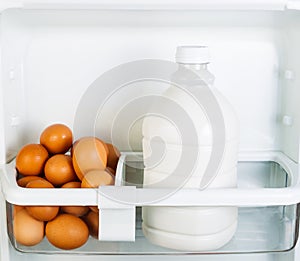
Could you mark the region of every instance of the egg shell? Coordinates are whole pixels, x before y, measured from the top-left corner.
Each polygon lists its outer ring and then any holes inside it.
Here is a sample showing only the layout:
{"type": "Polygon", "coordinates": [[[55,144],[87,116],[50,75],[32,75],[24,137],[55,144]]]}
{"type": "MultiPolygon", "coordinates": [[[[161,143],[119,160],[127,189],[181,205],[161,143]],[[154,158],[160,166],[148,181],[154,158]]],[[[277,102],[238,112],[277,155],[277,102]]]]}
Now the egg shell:
{"type": "Polygon", "coordinates": [[[29,176],[42,174],[44,166],[49,156],[47,151],[42,145],[38,144],[28,144],[23,147],[18,153],[16,157],[16,168],[18,172],[24,176],[29,176]]]}
{"type": "Polygon", "coordinates": [[[107,143],[107,145],[109,152],[107,162],[107,166],[113,168],[111,169],[115,169],[117,168],[117,164],[120,156],[120,153],[118,149],[112,144],[107,143]]]}
{"type": "Polygon", "coordinates": [[[103,140],[99,139],[102,143],[104,146],[106,153],[108,159],[109,156],[109,149],[107,145],[103,140]]]}
{"type": "Polygon", "coordinates": [[[114,185],[114,176],[104,170],[93,170],[89,172],[83,177],[81,185],[82,188],[96,188],[100,186],[107,185],[114,185]]]}
{"type": "Polygon", "coordinates": [[[72,182],[68,182],[61,186],[61,188],[80,188],[81,186],[81,182],[77,181],[70,181],[72,182]]]}
{"type": "MultiPolygon", "coordinates": [[[[72,214],[79,217],[84,215],[89,211],[89,207],[85,206],[62,206],[61,209],[64,212],[70,214],[72,214]]],[[[81,183],[79,182],[69,182],[65,184],[60,188],[79,188],[81,187],[81,183]]]]}
{"type": "MultiPolygon", "coordinates": [[[[26,206],[26,209],[29,214],[34,218],[40,221],[47,221],[51,220],[56,217],[59,211],[59,207],[57,206],[26,206]]],[[[33,180],[26,185],[26,188],[53,188],[53,185],[49,182],[45,180],[33,180]]]]}
{"type": "Polygon", "coordinates": [[[98,138],[92,137],[86,137],[79,140],[74,147],[72,157],[73,165],[75,172],[80,180],[82,180],[83,176],[88,172],[95,169],[102,170],[106,169],[107,159],[107,155],[105,147],[103,143],[98,138]]]}
{"type": "Polygon", "coordinates": [[[29,214],[34,218],[40,221],[49,221],[55,218],[57,215],[59,211],[59,207],[57,206],[26,206],[26,209],[29,214]]]}
{"type": "Polygon", "coordinates": [[[85,244],[88,239],[89,235],[89,231],[87,226],[84,221],[77,217],[69,214],[60,214],[53,220],[48,222],[46,226],[46,236],[50,243],[57,247],[61,249],[68,250],[77,248],[85,244]]]}
{"type": "Polygon", "coordinates": [[[111,174],[115,176],[116,172],[115,170],[110,167],[107,167],[105,170],[111,174]]]}
{"type": "Polygon", "coordinates": [[[73,168],[72,159],[69,155],[60,154],[56,154],[47,160],[44,170],[45,176],[52,184],[56,186],[60,186],[66,183],[72,181],[76,181],[77,177],[73,168]]]}
{"type": "Polygon", "coordinates": [[[98,213],[91,211],[84,217],[84,220],[86,223],[89,229],[90,235],[93,237],[98,239],[99,227],[99,213],[98,213]]]}
{"type": "Polygon", "coordinates": [[[72,146],[73,140],[73,136],[72,132],[69,127],[63,124],[53,124],[44,129],[40,136],[40,144],[44,145],[50,154],[63,154],[67,152],[70,148],[72,146]]]}
{"type": "Polygon", "coordinates": [[[24,206],[16,205],[14,205],[12,206],[13,210],[12,216],[13,215],[12,217],[14,218],[14,216],[15,216],[18,211],[19,213],[19,211],[24,209],[24,206]]]}
{"type": "Polygon", "coordinates": [[[48,181],[42,178],[34,180],[33,180],[27,183],[26,188],[54,188],[54,186],[48,181]]]}
{"type": "Polygon", "coordinates": [[[44,180],[44,179],[38,176],[27,176],[20,178],[17,182],[17,184],[21,187],[26,187],[26,185],[30,182],[34,180],[44,180]]]}
{"type": "Polygon", "coordinates": [[[74,151],[75,146],[77,145],[80,139],[78,140],[77,140],[73,143],[71,147],[70,152],[71,157],[73,157],[74,151]]]}
{"type": "Polygon", "coordinates": [[[89,206],[90,210],[96,213],[100,212],[99,211],[99,208],[96,206],[89,206]]]}
{"type": "Polygon", "coordinates": [[[71,214],[78,217],[84,216],[89,210],[89,207],[85,206],[61,206],[61,209],[64,213],[71,214]]]}
{"type": "Polygon", "coordinates": [[[27,213],[26,209],[22,209],[16,213],[13,222],[13,233],[16,240],[19,243],[26,246],[33,246],[37,244],[43,240],[44,234],[44,222],[36,220],[27,213]]]}

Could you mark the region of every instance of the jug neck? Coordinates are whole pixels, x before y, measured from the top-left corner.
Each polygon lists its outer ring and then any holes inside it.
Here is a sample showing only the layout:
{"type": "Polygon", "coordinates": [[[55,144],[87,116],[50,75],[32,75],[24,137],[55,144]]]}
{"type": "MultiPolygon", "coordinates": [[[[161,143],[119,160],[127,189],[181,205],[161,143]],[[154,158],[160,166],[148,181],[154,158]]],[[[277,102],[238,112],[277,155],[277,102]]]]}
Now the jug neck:
{"type": "Polygon", "coordinates": [[[189,63],[177,63],[180,65],[188,69],[193,71],[203,80],[212,88],[214,83],[215,78],[213,74],[208,70],[208,65],[209,63],[187,64],[189,63]]]}
{"type": "Polygon", "coordinates": [[[204,70],[208,71],[208,63],[195,64],[179,63],[181,65],[185,67],[186,68],[191,69],[196,71],[200,70],[204,70]]]}

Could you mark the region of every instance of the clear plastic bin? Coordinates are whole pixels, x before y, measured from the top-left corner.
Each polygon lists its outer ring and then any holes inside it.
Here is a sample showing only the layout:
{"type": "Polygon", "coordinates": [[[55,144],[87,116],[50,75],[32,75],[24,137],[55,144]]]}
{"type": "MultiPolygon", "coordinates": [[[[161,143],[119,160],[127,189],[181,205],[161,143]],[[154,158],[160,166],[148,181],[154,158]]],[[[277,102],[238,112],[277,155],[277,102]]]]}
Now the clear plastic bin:
{"type": "MultiPolygon", "coordinates": [[[[231,192],[238,196],[235,200],[239,208],[237,232],[231,241],[220,249],[198,254],[217,253],[254,253],[277,252],[290,250],[295,246],[298,235],[298,209],[297,204],[276,204],[283,190],[287,196],[287,190],[296,190],[297,179],[296,164],[281,153],[253,154],[241,155],[238,165],[238,188],[223,192],[219,199],[220,205],[230,205],[231,192]],[[264,196],[267,191],[272,191],[272,196],[264,196]]],[[[17,243],[13,236],[12,207],[10,200],[14,201],[16,197],[10,197],[10,192],[20,190],[16,183],[12,184],[16,174],[13,169],[14,161],[7,169],[5,177],[7,188],[4,192],[7,196],[7,222],[8,234],[12,245],[21,252],[38,253],[70,253],[93,254],[149,254],[153,255],[168,254],[182,255],[189,252],[171,250],[151,244],[144,236],[141,227],[141,206],[136,205],[135,242],[118,241],[116,236],[116,241],[104,242],[91,237],[85,245],[77,249],[66,251],[53,247],[45,237],[41,243],[32,247],[27,247],[17,243]]],[[[135,185],[139,191],[143,193],[142,185],[143,181],[142,161],[135,154],[124,154],[120,157],[116,179],[116,187],[129,186],[135,185]]],[[[71,189],[67,191],[60,191],[56,189],[58,193],[64,193],[65,203],[76,205],[76,199],[72,203],[69,199],[71,194],[75,195],[78,190],[82,194],[86,192],[81,189],[71,189]]],[[[18,202],[21,206],[25,202],[24,198],[28,198],[38,192],[27,189],[21,189],[24,196],[18,202]]],[[[95,199],[91,198],[97,194],[93,188],[93,193],[85,195],[86,205],[90,205],[95,199]]],[[[43,201],[50,203],[49,198],[45,197],[38,200],[35,196],[31,203],[37,204],[43,201]]],[[[167,203],[155,203],[165,205],[174,200],[171,195],[167,203]]],[[[213,202],[215,198],[207,198],[206,202],[213,202]]],[[[181,196],[189,192],[181,189],[181,196]]],[[[199,191],[198,193],[209,193],[210,191],[199,191]]],[[[186,203],[177,201],[180,206],[186,203]]],[[[210,205],[217,205],[216,202],[210,205]]],[[[78,202],[78,205],[85,205],[78,202]]],[[[101,194],[98,199],[101,200],[101,194]]]]}

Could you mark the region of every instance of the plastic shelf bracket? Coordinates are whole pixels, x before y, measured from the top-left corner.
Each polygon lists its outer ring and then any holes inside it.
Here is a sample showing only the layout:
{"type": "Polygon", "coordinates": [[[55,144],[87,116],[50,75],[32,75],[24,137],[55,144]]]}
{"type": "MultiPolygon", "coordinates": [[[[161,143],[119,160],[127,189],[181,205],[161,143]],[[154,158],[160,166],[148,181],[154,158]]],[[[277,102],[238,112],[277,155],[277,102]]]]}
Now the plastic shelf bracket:
{"type": "Polygon", "coordinates": [[[135,241],[135,229],[136,215],[135,208],[134,199],[136,192],[136,187],[132,186],[102,186],[98,188],[98,197],[99,219],[99,232],[98,239],[101,241],[135,241]],[[114,195],[113,197],[110,195],[114,195]]]}

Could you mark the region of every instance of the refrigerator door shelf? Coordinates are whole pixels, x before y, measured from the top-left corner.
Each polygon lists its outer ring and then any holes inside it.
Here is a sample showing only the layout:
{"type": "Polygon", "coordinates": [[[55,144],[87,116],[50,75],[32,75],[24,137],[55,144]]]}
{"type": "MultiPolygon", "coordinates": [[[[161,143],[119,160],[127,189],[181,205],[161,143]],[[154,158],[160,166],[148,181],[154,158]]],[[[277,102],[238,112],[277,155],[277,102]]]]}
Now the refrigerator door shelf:
{"type": "MultiPolygon", "coordinates": [[[[300,202],[300,185],[298,165],[281,152],[250,152],[240,154],[239,162],[264,162],[264,161],[277,163],[284,169],[288,176],[289,184],[283,187],[252,187],[248,179],[244,182],[248,187],[208,189],[202,191],[198,189],[187,189],[149,188],[121,189],[117,186],[127,185],[124,181],[126,177],[125,170],[127,159],[135,155],[123,153],[119,161],[116,176],[116,186],[101,186],[98,191],[93,189],[63,189],[59,188],[51,189],[28,189],[19,187],[16,182],[16,177],[15,162],[13,161],[3,167],[3,172],[0,178],[2,185],[2,189],[5,199],[10,203],[20,205],[98,205],[98,201],[103,197],[109,197],[117,199],[128,198],[134,199],[131,203],[137,206],[238,206],[242,207],[288,205],[296,204],[300,202]],[[165,195],[164,198],[150,202],[146,200],[155,194],[160,195],[165,195]]],[[[133,157],[137,159],[141,157],[133,157]]]]}
{"type": "MultiPolygon", "coordinates": [[[[80,195],[87,199],[90,204],[99,202],[101,226],[103,233],[99,235],[100,241],[91,237],[85,245],[77,249],[68,252],[55,248],[45,239],[37,245],[32,247],[26,247],[16,242],[12,233],[13,229],[12,217],[13,213],[13,205],[4,198],[7,206],[3,208],[2,217],[6,222],[5,226],[11,243],[18,251],[29,253],[59,254],[98,255],[146,255],[150,254],[157,256],[161,254],[184,255],[192,253],[198,253],[199,257],[208,253],[246,254],[253,253],[275,253],[292,249],[297,241],[298,220],[297,213],[297,204],[291,204],[292,200],[286,197],[279,201],[281,191],[287,189],[291,190],[296,189],[297,180],[296,165],[279,152],[250,155],[249,153],[241,155],[238,167],[238,187],[229,192],[220,188],[221,194],[217,189],[210,191],[180,190],[170,196],[154,202],[149,202],[149,195],[154,195],[155,189],[141,189],[142,179],[142,161],[136,162],[139,157],[132,153],[122,154],[117,173],[116,186],[104,186],[96,190],[95,198],[90,200],[84,195],[85,191],[81,191],[80,195]],[[141,206],[208,206],[206,199],[213,205],[226,205],[239,206],[238,217],[238,226],[234,238],[225,246],[219,249],[203,252],[178,251],[153,245],[143,236],[142,225],[141,206]],[[206,200],[201,200],[203,194],[206,200]],[[272,196],[275,200],[271,200],[272,196]]],[[[85,204],[78,200],[79,194],[70,190],[61,192],[60,197],[75,205],[85,204]],[[74,198],[71,202],[69,192],[74,198]]],[[[3,191],[7,191],[8,183],[3,182],[8,173],[2,168],[1,173],[3,191]]],[[[47,204],[48,197],[43,198],[38,194],[32,194],[28,192],[30,196],[41,197],[40,201],[33,199],[36,204],[47,204]]],[[[51,194],[56,200],[50,201],[57,204],[57,196],[52,188],[51,194]]],[[[21,197],[17,202],[23,202],[21,197]]],[[[25,200],[26,204],[33,205],[25,200]]],[[[10,176],[14,177],[14,171],[10,176]]]]}

